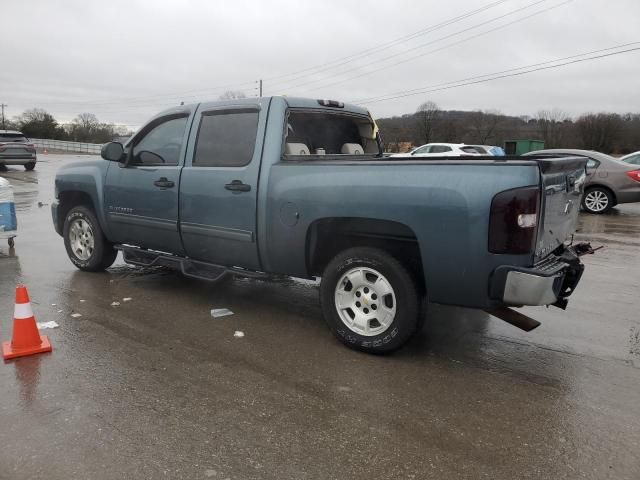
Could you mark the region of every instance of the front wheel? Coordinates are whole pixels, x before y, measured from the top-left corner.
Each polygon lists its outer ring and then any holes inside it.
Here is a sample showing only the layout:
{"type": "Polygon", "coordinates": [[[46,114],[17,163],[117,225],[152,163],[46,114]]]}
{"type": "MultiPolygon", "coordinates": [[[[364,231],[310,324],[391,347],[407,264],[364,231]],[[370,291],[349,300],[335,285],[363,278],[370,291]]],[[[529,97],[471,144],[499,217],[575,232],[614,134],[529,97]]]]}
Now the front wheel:
{"type": "Polygon", "coordinates": [[[612,195],[609,190],[598,187],[590,188],[585,192],[582,203],[583,208],[588,212],[594,214],[602,214],[610,211],[614,204],[614,200],[612,195]]]}
{"type": "Polygon", "coordinates": [[[366,247],[358,247],[345,250],[332,259],[325,269],[320,288],[320,296],[323,315],[330,328],[337,338],[349,347],[371,353],[386,353],[398,349],[415,333],[418,324],[419,301],[416,287],[412,277],[405,267],[396,259],[382,250],[366,247]]]}
{"type": "Polygon", "coordinates": [[[34,170],[36,165],[36,162],[29,162],[24,165],[25,170],[30,171],[34,170]]]}
{"type": "Polygon", "coordinates": [[[77,268],[86,271],[102,271],[111,266],[117,257],[117,251],[105,238],[95,214],[88,207],[78,206],[71,209],[66,215],[63,230],[64,243],[68,256],[77,268]]]}

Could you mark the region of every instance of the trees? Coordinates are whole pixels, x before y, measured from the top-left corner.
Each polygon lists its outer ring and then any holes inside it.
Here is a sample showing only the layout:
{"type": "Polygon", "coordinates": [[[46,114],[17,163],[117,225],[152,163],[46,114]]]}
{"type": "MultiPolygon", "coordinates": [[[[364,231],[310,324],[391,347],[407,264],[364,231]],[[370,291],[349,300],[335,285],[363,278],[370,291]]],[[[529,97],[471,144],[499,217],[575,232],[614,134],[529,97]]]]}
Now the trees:
{"type": "Polygon", "coordinates": [[[555,108],[550,110],[539,110],[535,117],[541,138],[545,141],[545,148],[555,148],[562,147],[566,141],[568,130],[572,123],[569,115],[560,109],[555,108]]]}
{"type": "Polygon", "coordinates": [[[617,139],[619,138],[622,127],[622,120],[620,116],[616,114],[604,113],[588,113],[579,117],[576,122],[576,127],[585,149],[594,150],[608,153],[613,151],[617,139]]]}
{"type": "Polygon", "coordinates": [[[436,103],[431,101],[426,101],[419,106],[415,114],[419,143],[430,143],[433,138],[434,129],[439,116],[439,109],[436,103]]]}
{"type": "Polygon", "coordinates": [[[95,114],[85,112],[76,116],[68,126],[68,131],[70,140],[78,142],[99,143],[105,143],[111,141],[116,133],[116,127],[112,124],[99,122],[95,114]]]}
{"type": "Polygon", "coordinates": [[[496,137],[498,133],[497,131],[500,123],[501,113],[497,111],[487,111],[478,111],[472,112],[469,119],[470,123],[467,130],[468,143],[474,143],[482,145],[490,144],[496,137]]]}
{"type": "Polygon", "coordinates": [[[15,124],[27,137],[53,139],[63,139],[65,136],[65,132],[52,115],[44,110],[37,108],[26,110],[26,111],[16,119],[15,124]]]}

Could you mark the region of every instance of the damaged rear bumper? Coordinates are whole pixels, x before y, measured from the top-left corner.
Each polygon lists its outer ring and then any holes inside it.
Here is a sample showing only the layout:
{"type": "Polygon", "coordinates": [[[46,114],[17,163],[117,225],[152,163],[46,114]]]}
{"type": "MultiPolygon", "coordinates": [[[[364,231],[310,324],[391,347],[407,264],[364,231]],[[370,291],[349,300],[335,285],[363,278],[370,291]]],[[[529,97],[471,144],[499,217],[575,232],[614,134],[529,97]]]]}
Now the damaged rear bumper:
{"type": "Polygon", "coordinates": [[[562,247],[534,266],[529,268],[510,266],[500,266],[496,268],[492,276],[490,294],[493,300],[497,300],[507,306],[544,305],[554,305],[562,309],[566,308],[568,298],[573,292],[577,286],[584,270],[584,266],[579,257],[584,254],[593,253],[593,250],[589,244],[580,243],[569,247],[562,247]]]}

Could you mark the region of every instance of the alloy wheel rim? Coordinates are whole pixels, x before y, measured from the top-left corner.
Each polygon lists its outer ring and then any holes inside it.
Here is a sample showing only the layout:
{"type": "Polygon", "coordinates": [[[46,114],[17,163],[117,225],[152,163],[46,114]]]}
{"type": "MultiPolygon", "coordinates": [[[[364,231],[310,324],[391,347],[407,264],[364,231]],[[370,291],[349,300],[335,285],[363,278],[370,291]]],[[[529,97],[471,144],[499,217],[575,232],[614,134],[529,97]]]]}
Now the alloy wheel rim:
{"type": "Polygon", "coordinates": [[[340,278],[335,289],[335,304],[339,317],[346,327],[353,332],[365,336],[374,336],[385,332],[391,325],[395,318],[397,305],[395,292],[387,278],[375,269],[364,267],[357,267],[349,270],[340,278]]]}
{"type": "Polygon", "coordinates": [[[607,208],[609,201],[607,195],[603,192],[599,190],[595,190],[588,193],[585,198],[585,203],[588,208],[593,211],[598,212],[602,211],[607,208]]]}
{"type": "Polygon", "coordinates": [[[76,219],[71,224],[69,230],[69,240],[71,248],[75,256],[79,259],[85,261],[90,259],[93,253],[95,246],[94,235],[90,224],[85,219],[76,219]]]}

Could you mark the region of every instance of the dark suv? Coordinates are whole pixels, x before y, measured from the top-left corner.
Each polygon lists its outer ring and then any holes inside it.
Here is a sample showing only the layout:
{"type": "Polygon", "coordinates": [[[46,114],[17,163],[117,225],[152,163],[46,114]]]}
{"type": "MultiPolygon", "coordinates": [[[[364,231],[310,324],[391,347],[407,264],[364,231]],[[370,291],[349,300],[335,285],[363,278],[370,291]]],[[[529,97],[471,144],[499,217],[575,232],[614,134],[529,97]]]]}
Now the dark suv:
{"type": "Polygon", "coordinates": [[[27,139],[23,133],[16,131],[4,130],[0,130],[0,169],[4,169],[6,165],[23,165],[26,170],[34,170],[37,161],[36,154],[36,150],[33,144],[27,139]]]}

